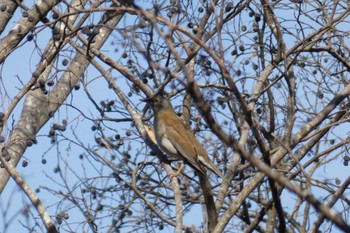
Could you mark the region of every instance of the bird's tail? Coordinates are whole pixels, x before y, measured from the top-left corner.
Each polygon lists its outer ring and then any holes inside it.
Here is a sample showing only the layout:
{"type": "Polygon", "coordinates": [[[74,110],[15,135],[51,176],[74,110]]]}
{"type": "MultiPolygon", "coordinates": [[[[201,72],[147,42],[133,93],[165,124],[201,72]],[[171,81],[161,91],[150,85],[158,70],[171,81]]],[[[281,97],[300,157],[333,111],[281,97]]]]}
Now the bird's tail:
{"type": "Polygon", "coordinates": [[[203,157],[199,156],[198,155],[199,162],[211,171],[220,177],[224,180],[226,180],[225,176],[221,173],[221,172],[215,165],[211,160],[206,161],[205,159],[200,159],[203,157]]]}

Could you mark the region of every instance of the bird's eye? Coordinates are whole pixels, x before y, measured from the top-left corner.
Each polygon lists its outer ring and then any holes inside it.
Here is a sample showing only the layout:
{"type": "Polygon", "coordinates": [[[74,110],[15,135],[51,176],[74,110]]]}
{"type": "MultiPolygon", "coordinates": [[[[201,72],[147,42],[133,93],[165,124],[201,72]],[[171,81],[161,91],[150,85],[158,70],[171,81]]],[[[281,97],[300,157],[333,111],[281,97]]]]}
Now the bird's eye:
{"type": "Polygon", "coordinates": [[[159,97],[158,99],[157,97],[154,101],[154,103],[159,103],[160,101],[159,97]]]}

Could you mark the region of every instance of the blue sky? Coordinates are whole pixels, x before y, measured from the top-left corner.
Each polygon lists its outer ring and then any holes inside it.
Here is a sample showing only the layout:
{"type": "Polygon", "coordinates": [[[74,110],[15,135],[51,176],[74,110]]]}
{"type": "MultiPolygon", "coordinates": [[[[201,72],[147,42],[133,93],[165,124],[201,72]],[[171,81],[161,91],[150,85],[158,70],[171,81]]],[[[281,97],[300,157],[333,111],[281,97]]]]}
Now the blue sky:
{"type": "MultiPolygon", "coordinates": [[[[68,105],[77,106],[89,117],[98,115],[96,110],[82,89],[73,92],[66,101],[67,105],[62,106],[52,119],[42,128],[37,137],[38,144],[30,148],[26,151],[24,159],[29,161],[28,167],[24,168],[19,164],[18,169],[29,184],[35,189],[40,188],[38,195],[48,208],[49,213],[53,215],[57,214],[56,207],[60,199],[50,194],[44,187],[48,187],[62,189],[65,180],[68,186],[74,188],[78,178],[73,175],[82,176],[109,175],[112,171],[101,163],[96,161],[84,150],[70,141],[75,139],[73,132],[87,145],[91,147],[95,146],[94,137],[99,135],[91,131],[94,122],[82,117],[80,113],[68,105]],[[69,124],[68,130],[58,137],[59,143],[52,145],[47,135],[52,124],[61,122],[66,118],[69,124]],[[68,168],[62,171],[62,177],[69,176],[69,179],[61,179],[60,174],[53,172],[58,165],[68,168]],[[42,159],[47,159],[47,164],[42,164],[42,159]],[[78,158],[81,154],[85,155],[83,159],[78,158]]],[[[2,90],[6,89],[8,95],[13,98],[21,87],[29,78],[39,60],[38,51],[33,43],[25,43],[22,47],[16,50],[6,61],[1,70],[2,90]]],[[[0,226],[4,226],[4,222],[14,219],[6,232],[25,232],[22,225],[33,225],[32,219],[38,215],[32,207],[27,219],[20,211],[28,204],[28,200],[11,179],[1,197],[1,205],[2,213],[6,212],[6,216],[0,216],[0,226]]],[[[106,82],[99,77],[99,73],[91,66],[86,73],[86,80],[91,81],[89,90],[98,103],[102,100],[115,100],[116,98],[112,91],[106,88],[106,82]]],[[[133,140],[138,140],[137,132],[133,130],[129,122],[107,122],[104,127],[109,127],[119,133],[125,141],[125,151],[130,146],[130,154],[137,154],[138,148],[133,147],[133,140]],[[126,131],[131,129],[132,133],[130,138],[125,135],[126,131]]],[[[325,165],[323,170],[318,170],[319,176],[334,179],[339,178],[341,181],[350,174],[349,170],[342,166],[342,161],[337,159],[338,166],[325,165]]],[[[124,49],[121,44],[113,45],[108,41],[103,49],[112,57],[121,62],[126,62],[121,57],[124,49]]],[[[194,224],[198,227],[202,217],[201,210],[198,205],[185,219],[185,224],[194,224]]],[[[76,218],[78,223],[81,218],[81,213],[66,203],[63,203],[62,209],[66,209],[70,214],[70,221],[76,218]]],[[[45,43],[51,36],[50,31],[40,32],[38,39],[40,49],[45,49],[45,43]]],[[[287,200],[282,203],[291,209],[294,204],[295,196],[285,192],[283,196],[287,200]]],[[[129,88],[120,74],[115,73],[116,81],[127,94],[129,88]]],[[[332,131],[334,138],[348,131],[348,123],[332,131]]],[[[101,179],[99,185],[104,188],[113,185],[113,180],[101,179]]],[[[19,119],[22,103],[20,103],[13,113],[13,119],[19,119]]],[[[138,103],[139,96],[133,95],[131,99],[138,103]]],[[[9,102],[5,98],[2,108],[6,107],[9,102]]],[[[107,157],[111,156],[105,151],[98,151],[107,157]]],[[[7,136],[11,127],[2,133],[7,136]]],[[[77,224],[75,229],[80,232],[81,226],[77,224]]],[[[79,188],[73,191],[77,193],[83,191],[79,188]]],[[[65,52],[66,57],[72,56],[69,52],[65,52]]],[[[140,102],[139,109],[142,109],[144,104],[140,102]]],[[[58,67],[65,68],[58,63],[58,67]]],[[[108,200],[103,204],[108,205],[108,200]]],[[[326,142],[324,146],[330,146],[326,142]]],[[[334,228],[332,232],[338,231],[334,228]]],[[[5,96],[1,92],[1,97],[5,96]]]]}

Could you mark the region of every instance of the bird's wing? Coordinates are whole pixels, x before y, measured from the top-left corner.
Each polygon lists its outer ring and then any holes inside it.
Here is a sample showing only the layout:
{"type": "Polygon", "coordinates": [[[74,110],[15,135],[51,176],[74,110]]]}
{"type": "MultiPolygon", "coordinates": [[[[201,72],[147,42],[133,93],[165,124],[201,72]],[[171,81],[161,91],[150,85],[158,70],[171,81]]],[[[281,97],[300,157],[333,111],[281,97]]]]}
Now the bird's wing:
{"type": "Polygon", "coordinates": [[[176,149],[184,158],[184,160],[188,162],[191,165],[197,170],[203,174],[205,173],[204,168],[205,167],[207,168],[223,179],[226,179],[220,171],[210,159],[207,154],[207,153],[203,147],[198,141],[192,131],[186,127],[182,121],[177,117],[170,117],[174,124],[166,124],[166,131],[167,137],[171,143],[176,149]],[[188,133],[184,133],[189,130],[191,131],[188,133]]]}
{"type": "MultiPolygon", "coordinates": [[[[191,151],[190,158],[195,160],[194,161],[190,161],[193,166],[202,173],[204,174],[203,166],[204,167],[205,167],[209,169],[209,170],[225,180],[226,179],[224,176],[216,166],[210,159],[207,154],[207,153],[203,147],[198,141],[195,137],[191,132],[191,135],[187,135],[187,137],[182,137],[183,139],[182,141],[192,149],[191,151]]],[[[188,156],[180,151],[180,148],[177,148],[183,156],[187,159],[188,156]]],[[[189,151],[189,147],[188,149],[185,151],[189,151]]],[[[176,145],[176,147],[178,146],[180,145],[176,145]]]]}
{"type": "MultiPolygon", "coordinates": [[[[207,160],[203,159],[203,156],[198,156],[198,159],[200,163],[201,163],[207,168],[213,172],[224,180],[226,180],[226,179],[219,169],[216,166],[210,159],[207,160]]],[[[204,152],[199,152],[202,153],[204,152]]]]}
{"type": "Polygon", "coordinates": [[[166,131],[167,137],[169,140],[175,147],[178,151],[184,158],[185,162],[186,161],[201,173],[204,173],[204,171],[197,161],[197,152],[194,147],[196,142],[194,141],[195,139],[193,134],[191,133],[184,133],[187,129],[183,123],[179,118],[173,118],[172,120],[176,122],[175,124],[167,125],[166,126],[166,131]]]}
{"type": "MultiPolygon", "coordinates": [[[[196,164],[196,168],[199,167],[199,171],[203,172],[203,166],[207,168],[214,173],[223,179],[225,179],[225,178],[218,168],[216,166],[208,156],[208,155],[206,151],[196,138],[192,131],[188,134],[181,134],[182,130],[178,128],[177,132],[182,135],[185,135],[182,137],[184,142],[182,143],[186,143],[187,146],[191,148],[191,158],[195,159],[196,160],[194,162],[190,162],[196,164]]],[[[183,127],[187,127],[184,124],[183,127]]],[[[187,129],[182,129],[185,130],[189,130],[187,129]]],[[[185,153],[180,153],[183,154],[185,153]]]]}

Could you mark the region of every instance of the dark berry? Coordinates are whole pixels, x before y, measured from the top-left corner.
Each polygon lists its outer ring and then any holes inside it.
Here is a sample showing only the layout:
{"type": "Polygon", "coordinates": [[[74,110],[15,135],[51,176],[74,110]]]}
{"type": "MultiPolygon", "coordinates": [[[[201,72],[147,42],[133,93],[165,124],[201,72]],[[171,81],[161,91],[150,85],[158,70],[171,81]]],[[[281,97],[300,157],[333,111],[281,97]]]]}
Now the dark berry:
{"type": "Polygon", "coordinates": [[[63,59],[62,61],[62,65],[65,66],[69,65],[68,64],[68,59],[63,59]]]}
{"type": "Polygon", "coordinates": [[[27,37],[27,41],[32,41],[34,37],[34,35],[32,34],[28,34],[27,37]]]}
{"type": "Polygon", "coordinates": [[[59,15],[55,13],[53,13],[52,16],[53,19],[56,20],[59,18],[59,15]]]}
{"type": "Polygon", "coordinates": [[[244,45],[240,45],[239,48],[239,50],[243,52],[245,49],[244,45]]]}
{"type": "Polygon", "coordinates": [[[28,21],[30,22],[34,22],[35,20],[36,19],[32,16],[28,16],[28,21]]]}
{"type": "Polygon", "coordinates": [[[23,160],[22,163],[22,167],[27,167],[28,163],[28,161],[27,160],[23,160]]]}

